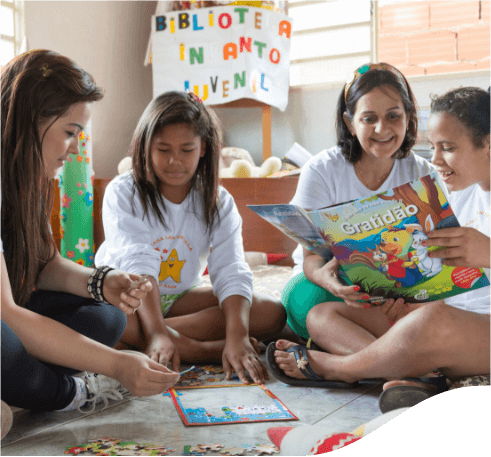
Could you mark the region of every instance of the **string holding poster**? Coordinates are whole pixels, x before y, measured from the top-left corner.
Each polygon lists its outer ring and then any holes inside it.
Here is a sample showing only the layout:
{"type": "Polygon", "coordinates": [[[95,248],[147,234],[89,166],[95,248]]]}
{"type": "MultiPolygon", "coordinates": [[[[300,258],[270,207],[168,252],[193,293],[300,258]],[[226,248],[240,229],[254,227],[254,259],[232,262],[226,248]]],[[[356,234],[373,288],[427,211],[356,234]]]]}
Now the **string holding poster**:
{"type": "Polygon", "coordinates": [[[284,111],[288,102],[289,78],[289,55],[292,26],[292,19],[281,13],[258,8],[232,5],[220,7],[168,12],[164,15],[153,15],[152,20],[152,43],[153,97],[170,90],[184,91],[191,90],[207,104],[221,104],[244,98],[255,99],[284,111]]]}

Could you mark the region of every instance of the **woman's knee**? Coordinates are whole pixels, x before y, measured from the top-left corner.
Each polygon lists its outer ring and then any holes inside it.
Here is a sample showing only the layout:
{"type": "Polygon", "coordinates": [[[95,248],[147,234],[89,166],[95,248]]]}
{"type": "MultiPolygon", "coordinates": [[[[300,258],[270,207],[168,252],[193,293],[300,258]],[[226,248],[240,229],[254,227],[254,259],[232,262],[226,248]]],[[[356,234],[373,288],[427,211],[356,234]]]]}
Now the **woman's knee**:
{"type": "Polygon", "coordinates": [[[319,322],[322,321],[322,322],[329,321],[341,313],[344,308],[346,308],[346,304],[343,302],[328,302],[315,305],[312,309],[308,312],[306,322],[307,322],[307,326],[314,325],[319,322]]]}

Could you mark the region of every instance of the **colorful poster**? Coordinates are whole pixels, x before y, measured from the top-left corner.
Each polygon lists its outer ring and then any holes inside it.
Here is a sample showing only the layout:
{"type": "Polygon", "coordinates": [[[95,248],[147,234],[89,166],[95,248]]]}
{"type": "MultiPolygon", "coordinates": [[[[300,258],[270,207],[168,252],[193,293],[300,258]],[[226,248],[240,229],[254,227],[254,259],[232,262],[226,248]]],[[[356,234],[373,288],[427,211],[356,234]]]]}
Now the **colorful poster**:
{"type": "Polygon", "coordinates": [[[94,259],[93,210],[93,184],[94,174],[92,166],[92,150],[91,125],[90,120],[84,131],[79,134],[79,152],[77,156],[70,155],[64,164],[60,177],[60,216],[61,255],[79,264],[92,267],[94,259]]]}
{"type": "Polygon", "coordinates": [[[292,19],[284,14],[264,9],[245,6],[226,6],[183,11],[175,11],[152,16],[152,43],[153,97],[170,90],[184,91],[191,90],[207,104],[221,104],[244,98],[255,99],[284,111],[288,102],[289,78],[289,55],[292,26],[292,19]]]}

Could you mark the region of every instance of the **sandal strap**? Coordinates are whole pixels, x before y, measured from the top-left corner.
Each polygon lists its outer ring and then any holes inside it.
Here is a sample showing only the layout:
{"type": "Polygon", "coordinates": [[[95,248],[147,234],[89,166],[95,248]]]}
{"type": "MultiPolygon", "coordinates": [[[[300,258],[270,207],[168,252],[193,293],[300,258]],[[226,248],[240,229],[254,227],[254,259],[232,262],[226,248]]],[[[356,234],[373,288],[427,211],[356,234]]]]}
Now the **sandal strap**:
{"type": "Polygon", "coordinates": [[[285,352],[290,352],[294,354],[297,364],[297,366],[302,374],[311,380],[318,381],[324,381],[324,379],[315,373],[310,366],[308,359],[307,352],[307,348],[302,345],[295,345],[285,350],[285,352]]]}
{"type": "Polygon", "coordinates": [[[448,389],[446,378],[445,376],[438,376],[436,377],[411,377],[405,378],[403,379],[407,380],[424,383],[425,384],[435,385],[437,388],[437,393],[441,393],[447,391],[448,389]]]}

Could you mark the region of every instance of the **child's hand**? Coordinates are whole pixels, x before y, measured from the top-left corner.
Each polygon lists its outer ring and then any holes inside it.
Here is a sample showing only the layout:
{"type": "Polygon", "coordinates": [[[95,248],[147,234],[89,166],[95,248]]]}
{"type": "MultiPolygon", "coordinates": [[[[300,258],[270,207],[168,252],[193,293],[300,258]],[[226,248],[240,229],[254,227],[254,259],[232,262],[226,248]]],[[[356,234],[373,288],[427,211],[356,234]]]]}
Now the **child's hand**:
{"type": "Polygon", "coordinates": [[[408,314],[419,306],[414,304],[405,303],[403,299],[401,298],[396,300],[392,299],[386,300],[378,309],[384,314],[386,314],[390,324],[392,325],[399,320],[408,314]]]}
{"type": "Polygon", "coordinates": [[[180,359],[178,351],[170,338],[165,335],[155,333],[149,338],[147,346],[144,353],[149,356],[153,360],[162,365],[167,367],[169,363],[171,363],[172,371],[179,372],[180,359]]]}
{"type": "Polygon", "coordinates": [[[442,258],[445,265],[478,268],[485,267],[490,268],[490,238],[472,227],[454,227],[435,230],[428,233],[429,239],[424,242],[424,246],[445,246],[446,248],[439,251],[433,251],[428,254],[430,258],[442,258]]]}
{"type": "Polygon", "coordinates": [[[115,306],[119,307],[122,311],[129,315],[135,312],[141,305],[141,301],[153,287],[150,281],[148,280],[139,286],[128,291],[131,285],[142,277],[139,275],[131,274],[118,270],[113,270],[108,272],[104,279],[103,293],[106,300],[115,306]]]}
{"type": "Polygon", "coordinates": [[[233,367],[242,383],[249,383],[244,370],[247,370],[255,383],[262,384],[269,378],[265,367],[260,360],[257,353],[248,337],[241,338],[227,337],[225,347],[222,356],[222,361],[226,380],[230,380],[233,367]]]}

